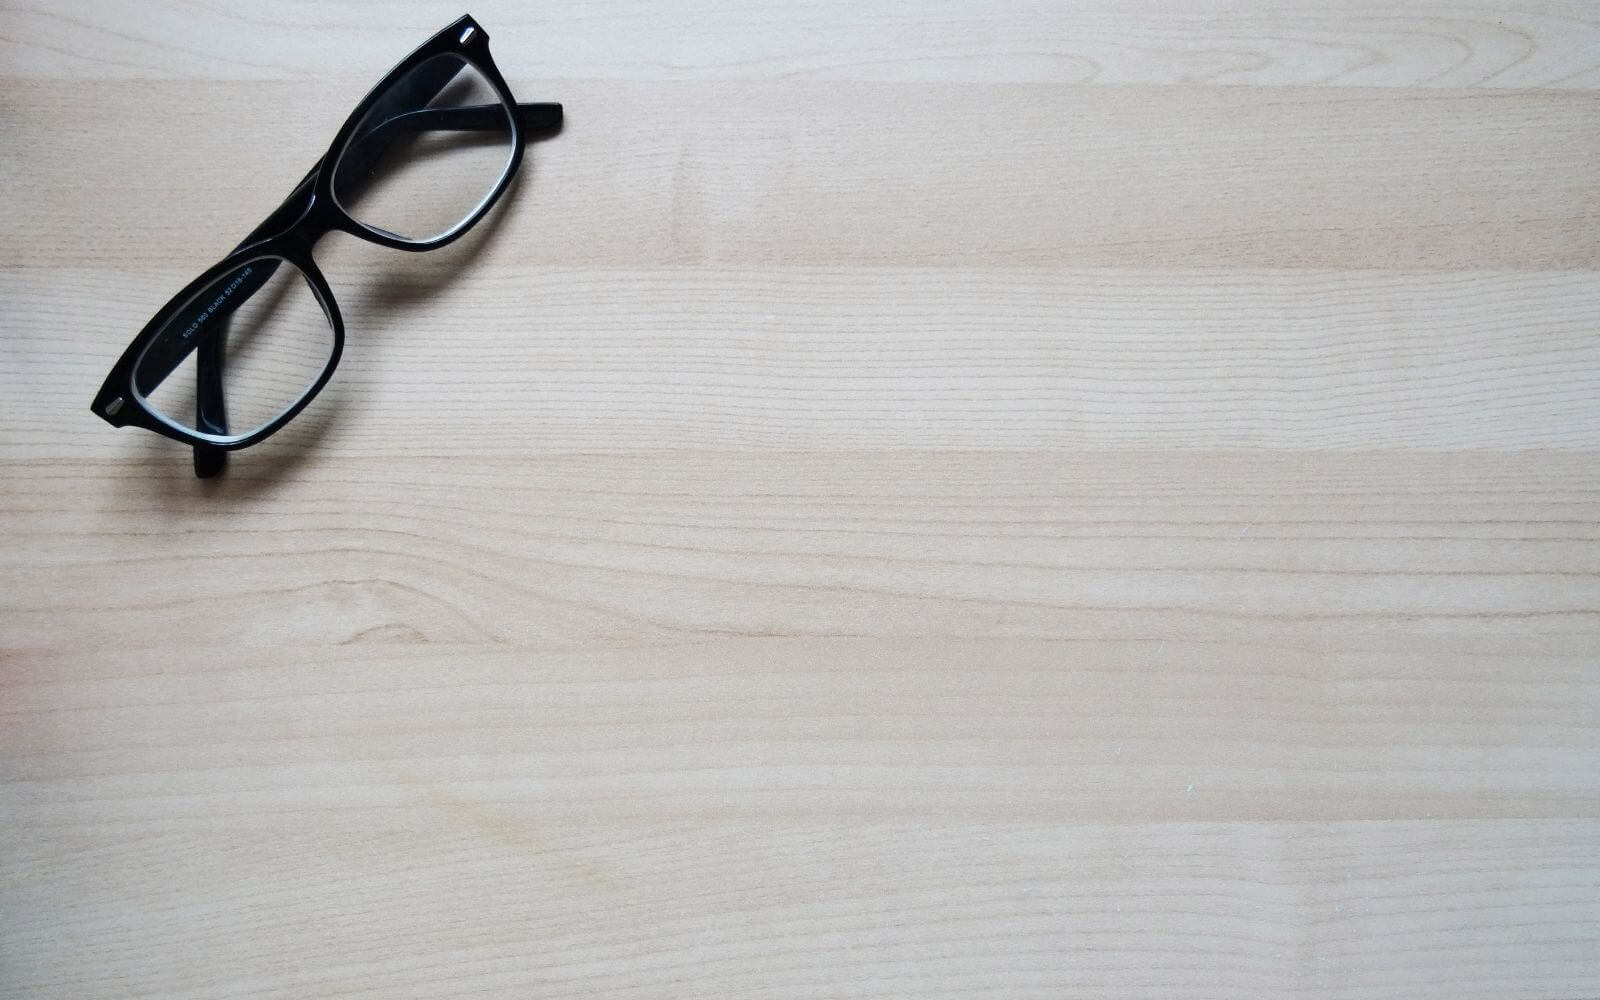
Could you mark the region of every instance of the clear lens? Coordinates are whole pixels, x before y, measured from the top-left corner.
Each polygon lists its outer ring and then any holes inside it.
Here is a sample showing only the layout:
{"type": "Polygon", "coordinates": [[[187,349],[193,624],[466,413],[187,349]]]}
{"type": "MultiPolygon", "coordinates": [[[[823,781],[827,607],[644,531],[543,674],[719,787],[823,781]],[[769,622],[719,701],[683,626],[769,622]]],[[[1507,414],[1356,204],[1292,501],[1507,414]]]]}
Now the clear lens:
{"type": "Polygon", "coordinates": [[[265,427],[307,394],[331,361],[334,345],[333,327],[307,277],[295,266],[282,258],[264,257],[249,262],[219,278],[189,300],[142,352],[133,371],[135,393],[153,411],[179,429],[205,434],[221,442],[239,440],[265,427]],[[200,378],[214,379],[221,388],[227,427],[202,426],[198,414],[200,378]]]}
{"type": "Polygon", "coordinates": [[[457,55],[447,54],[428,59],[391,85],[358,123],[337,160],[331,189],[338,205],[359,223],[384,235],[412,242],[427,242],[449,234],[464,224],[500,183],[509,168],[514,144],[511,111],[481,72],[457,55]]]}

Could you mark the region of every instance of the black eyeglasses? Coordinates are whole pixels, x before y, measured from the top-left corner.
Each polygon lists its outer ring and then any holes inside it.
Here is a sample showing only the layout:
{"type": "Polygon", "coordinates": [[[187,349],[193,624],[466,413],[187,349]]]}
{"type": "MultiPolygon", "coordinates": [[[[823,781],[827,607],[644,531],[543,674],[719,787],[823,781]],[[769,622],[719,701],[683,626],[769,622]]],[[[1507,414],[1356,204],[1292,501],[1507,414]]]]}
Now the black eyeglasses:
{"type": "Polygon", "coordinates": [[[221,471],[228,451],[253,445],[280,429],[309,403],[328,381],[343,351],[344,325],[330,288],[311,256],[312,247],[335,229],[381,245],[409,251],[429,251],[453,242],[479,221],[505,191],[519,167],[526,142],[553,134],[562,126],[561,104],[517,104],[489,53],[487,33],[465,15],[398,63],[354,109],[326,152],[283,203],[228,256],[196,278],[156,313],[115,364],[90,408],[114,426],[135,425],[194,446],[194,468],[201,478],[221,471]]]}

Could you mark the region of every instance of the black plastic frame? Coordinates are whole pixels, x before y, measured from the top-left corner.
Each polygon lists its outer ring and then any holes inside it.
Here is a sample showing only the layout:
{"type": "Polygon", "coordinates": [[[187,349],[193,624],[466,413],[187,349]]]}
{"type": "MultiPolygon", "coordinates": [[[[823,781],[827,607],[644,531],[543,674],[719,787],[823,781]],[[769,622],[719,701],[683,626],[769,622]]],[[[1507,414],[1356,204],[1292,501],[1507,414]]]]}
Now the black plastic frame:
{"type": "MultiPolygon", "coordinates": [[[[222,471],[226,452],[252,446],[281,429],[320,393],[336,369],[344,347],[345,325],[330,287],[313,258],[312,249],[325,234],[339,230],[379,245],[416,253],[444,247],[463,236],[494,206],[515,177],[522,161],[526,142],[555,134],[561,128],[563,113],[560,103],[518,104],[489,53],[487,33],[467,14],[443,29],[391,69],[353,109],[323,155],[288,196],[238,247],[179,291],[149,321],[116,362],[90,407],[112,426],[138,426],[195,447],[195,473],[203,478],[222,471]],[[332,326],[333,348],[325,368],[306,393],[269,423],[243,437],[196,433],[168,422],[144,403],[134,384],[134,369],[147,348],[177,314],[211,283],[259,258],[280,258],[301,270],[320,301],[332,326]],[[492,192],[457,227],[428,241],[412,241],[366,226],[347,213],[333,196],[334,177],[354,149],[354,132],[368,112],[400,78],[428,60],[445,53],[458,56],[483,75],[512,113],[512,151],[507,165],[492,192]]],[[[225,406],[221,394],[221,335],[227,323],[219,322],[195,344],[199,372],[197,425],[225,428],[225,406]]],[[[448,127],[473,128],[471,108],[440,111],[457,119],[448,127]]]]}

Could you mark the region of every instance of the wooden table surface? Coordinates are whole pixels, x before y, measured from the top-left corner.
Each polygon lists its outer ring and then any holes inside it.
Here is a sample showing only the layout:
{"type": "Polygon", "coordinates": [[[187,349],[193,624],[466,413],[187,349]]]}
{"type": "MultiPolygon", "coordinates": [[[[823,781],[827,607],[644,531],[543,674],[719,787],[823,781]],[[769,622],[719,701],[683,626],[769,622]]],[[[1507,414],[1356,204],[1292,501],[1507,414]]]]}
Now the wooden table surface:
{"type": "Polygon", "coordinates": [[[1600,6],[1562,1],[1091,0],[1087,2],[485,3],[474,9],[517,96],[566,103],[566,132],[531,149],[525,173],[489,222],[449,250],[413,256],[334,236],[317,248],[350,330],[335,381],[294,424],[207,483],[192,478],[186,449],[87,412],[100,379],[150,314],[274,207],[388,66],[460,11],[418,2],[344,4],[5,0],[0,28],[0,995],[22,998],[381,998],[1595,997],[1600,982],[1600,6]]]}

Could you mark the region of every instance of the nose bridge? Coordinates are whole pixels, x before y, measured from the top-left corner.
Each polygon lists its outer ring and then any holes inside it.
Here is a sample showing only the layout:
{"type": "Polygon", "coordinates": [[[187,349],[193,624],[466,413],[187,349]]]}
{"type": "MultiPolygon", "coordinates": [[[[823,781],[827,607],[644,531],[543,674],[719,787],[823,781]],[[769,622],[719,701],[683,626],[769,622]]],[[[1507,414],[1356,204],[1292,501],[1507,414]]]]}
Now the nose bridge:
{"type": "Polygon", "coordinates": [[[318,194],[314,188],[306,192],[304,207],[298,216],[282,236],[289,246],[309,256],[312,250],[321,238],[337,226],[338,212],[327,196],[318,194]]]}
{"type": "Polygon", "coordinates": [[[302,231],[316,223],[312,218],[316,204],[315,187],[322,165],[320,160],[302,179],[276,209],[239,244],[239,249],[268,238],[283,238],[302,231]]]}

